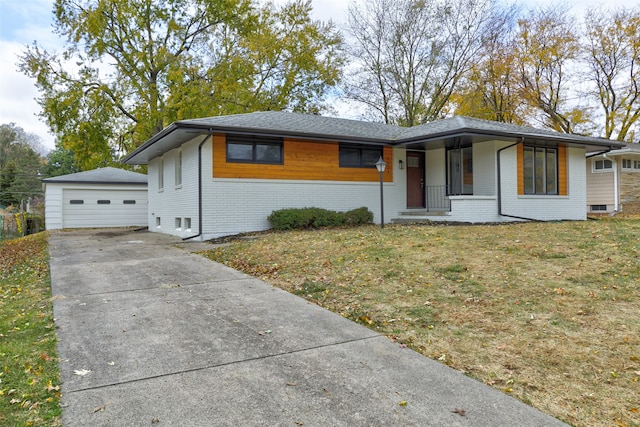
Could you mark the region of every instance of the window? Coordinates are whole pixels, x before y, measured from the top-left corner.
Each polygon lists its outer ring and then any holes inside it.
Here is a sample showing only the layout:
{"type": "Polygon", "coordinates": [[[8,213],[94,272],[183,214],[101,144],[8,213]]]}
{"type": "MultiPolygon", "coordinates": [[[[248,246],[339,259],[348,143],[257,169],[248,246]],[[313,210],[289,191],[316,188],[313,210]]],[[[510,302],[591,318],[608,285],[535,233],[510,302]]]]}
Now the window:
{"type": "Polygon", "coordinates": [[[622,168],[628,170],[633,170],[637,171],[640,170],[640,160],[624,159],[622,159],[622,168]]]}
{"type": "Polygon", "coordinates": [[[448,195],[473,195],[473,164],[472,147],[466,147],[464,148],[447,150],[448,162],[448,195]]]}
{"type": "Polygon", "coordinates": [[[180,230],[182,225],[181,222],[181,218],[175,218],[175,228],[179,230],[179,228],[180,230]]]}
{"type": "Polygon", "coordinates": [[[164,187],[164,163],[163,158],[160,158],[158,165],[158,191],[162,191],[164,187]]]}
{"type": "Polygon", "coordinates": [[[283,164],[283,142],[282,138],[255,137],[233,136],[227,136],[227,162],[246,163],[275,164],[283,164]]]}
{"type": "Polygon", "coordinates": [[[592,212],[602,211],[606,211],[607,209],[607,205],[591,205],[590,208],[592,212]]]}
{"type": "Polygon", "coordinates": [[[156,227],[160,228],[161,226],[161,217],[156,217],[156,227]]]}
{"type": "Polygon", "coordinates": [[[184,218],[184,227],[186,230],[190,230],[191,228],[191,218],[184,218]]]}
{"type": "Polygon", "coordinates": [[[368,168],[375,167],[375,163],[382,157],[383,153],[382,147],[365,147],[352,145],[340,144],[339,149],[339,167],[355,167],[368,168]]]}
{"type": "Polygon", "coordinates": [[[99,200],[98,199],[97,204],[107,205],[105,204],[110,204],[110,200],[99,200]]]}
{"type": "Polygon", "coordinates": [[[136,204],[136,200],[123,200],[123,204],[136,204]]]}
{"type": "Polygon", "coordinates": [[[594,170],[596,171],[600,171],[609,170],[613,168],[613,165],[612,161],[607,159],[602,159],[604,160],[594,160],[593,164],[594,166],[594,170]]]}
{"type": "Polygon", "coordinates": [[[558,194],[558,150],[554,148],[524,146],[524,194],[558,194]]]}
{"type": "Polygon", "coordinates": [[[175,163],[175,186],[177,187],[181,187],[182,185],[182,152],[183,151],[179,150],[176,156],[175,163]]]}
{"type": "Polygon", "coordinates": [[[82,200],[70,200],[70,204],[84,204],[84,201],[82,200]]]}

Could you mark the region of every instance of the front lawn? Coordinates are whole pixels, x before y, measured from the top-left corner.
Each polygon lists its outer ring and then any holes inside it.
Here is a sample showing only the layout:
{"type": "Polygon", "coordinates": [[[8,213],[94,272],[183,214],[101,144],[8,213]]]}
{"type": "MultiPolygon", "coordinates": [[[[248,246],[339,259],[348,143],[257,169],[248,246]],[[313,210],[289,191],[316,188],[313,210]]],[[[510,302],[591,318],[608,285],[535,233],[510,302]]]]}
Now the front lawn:
{"type": "Polygon", "coordinates": [[[268,233],[253,241],[239,240],[205,253],[207,257],[256,276],[373,329],[396,341],[496,388],[562,420],[578,426],[639,426],[640,418],[640,220],[603,219],[598,221],[462,226],[428,225],[369,227],[315,231],[268,233]]]}
{"type": "Polygon", "coordinates": [[[60,426],[60,412],[59,405],[60,395],[58,363],[56,352],[56,337],[53,319],[48,261],[47,233],[41,233],[18,239],[0,241],[0,426],[60,426]]]}

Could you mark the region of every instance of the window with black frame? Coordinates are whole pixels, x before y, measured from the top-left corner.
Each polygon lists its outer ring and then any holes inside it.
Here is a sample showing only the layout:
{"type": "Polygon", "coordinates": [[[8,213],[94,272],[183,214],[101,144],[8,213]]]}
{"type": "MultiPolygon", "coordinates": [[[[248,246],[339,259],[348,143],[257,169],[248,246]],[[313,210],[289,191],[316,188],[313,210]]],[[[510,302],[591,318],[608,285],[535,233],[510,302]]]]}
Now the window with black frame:
{"type": "Polygon", "coordinates": [[[525,146],[523,159],[524,165],[524,194],[541,194],[558,195],[558,152],[557,148],[525,146]]]}
{"type": "Polygon", "coordinates": [[[447,162],[448,186],[447,185],[448,195],[473,195],[473,151],[472,147],[466,147],[453,149],[447,151],[448,163],[447,162]]]}
{"type": "Polygon", "coordinates": [[[375,164],[383,154],[383,147],[357,146],[359,145],[340,144],[339,149],[339,167],[368,168],[375,167],[375,164]]]}
{"type": "Polygon", "coordinates": [[[235,136],[227,135],[226,156],[227,162],[244,163],[273,164],[283,164],[283,139],[279,138],[252,136],[235,136]]]}

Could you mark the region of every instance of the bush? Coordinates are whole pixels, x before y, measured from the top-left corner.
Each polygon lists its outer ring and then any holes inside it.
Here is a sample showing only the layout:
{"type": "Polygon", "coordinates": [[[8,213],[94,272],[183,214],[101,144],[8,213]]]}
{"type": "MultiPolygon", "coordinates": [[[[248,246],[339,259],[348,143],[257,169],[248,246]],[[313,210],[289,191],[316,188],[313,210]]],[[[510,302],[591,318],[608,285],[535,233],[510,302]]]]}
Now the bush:
{"type": "Polygon", "coordinates": [[[371,223],[373,222],[373,213],[365,207],[361,207],[344,213],[345,218],[344,223],[348,225],[359,225],[371,223]]]}
{"type": "Polygon", "coordinates": [[[347,225],[351,226],[369,223],[373,221],[373,214],[365,207],[364,207],[345,212],[337,212],[319,208],[298,208],[284,209],[272,212],[268,219],[274,229],[279,230],[305,229],[347,225]]]}

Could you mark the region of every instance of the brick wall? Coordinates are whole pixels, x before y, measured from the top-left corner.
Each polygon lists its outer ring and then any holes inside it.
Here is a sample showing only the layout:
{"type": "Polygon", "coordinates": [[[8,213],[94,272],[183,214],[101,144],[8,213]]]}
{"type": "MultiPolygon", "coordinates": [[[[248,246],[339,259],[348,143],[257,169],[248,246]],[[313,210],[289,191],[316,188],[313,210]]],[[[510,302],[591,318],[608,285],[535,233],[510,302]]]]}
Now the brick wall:
{"type": "Polygon", "coordinates": [[[622,172],[620,175],[620,202],[622,206],[622,212],[630,214],[636,214],[640,213],[640,173],[634,172],[622,172]]]}

